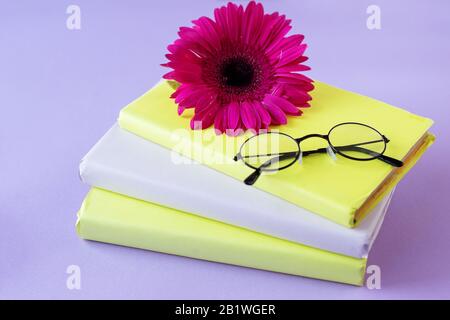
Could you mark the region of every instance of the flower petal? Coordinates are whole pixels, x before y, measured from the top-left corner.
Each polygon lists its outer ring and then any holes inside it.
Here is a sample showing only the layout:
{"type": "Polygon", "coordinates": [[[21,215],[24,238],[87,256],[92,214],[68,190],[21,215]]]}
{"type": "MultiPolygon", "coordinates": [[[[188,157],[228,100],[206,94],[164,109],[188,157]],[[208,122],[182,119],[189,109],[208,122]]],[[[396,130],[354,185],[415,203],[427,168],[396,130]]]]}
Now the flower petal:
{"type": "Polygon", "coordinates": [[[242,121],[244,125],[247,129],[254,129],[256,126],[256,121],[254,112],[253,107],[250,102],[242,102],[240,105],[240,114],[242,121]]]}
{"type": "Polygon", "coordinates": [[[265,99],[264,100],[265,103],[271,105],[275,105],[279,107],[284,113],[291,115],[299,115],[302,113],[301,112],[297,107],[287,100],[281,97],[276,96],[272,95],[266,95],[265,99]]]}
{"type": "Polygon", "coordinates": [[[214,126],[216,130],[216,132],[223,133],[226,131],[226,125],[223,120],[223,115],[225,111],[225,108],[219,108],[214,121],[214,126]]]}
{"type": "Polygon", "coordinates": [[[257,101],[258,102],[254,102],[254,106],[257,113],[258,111],[259,116],[261,120],[261,128],[262,128],[266,129],[271,123],[271,116],[269,112],[263,107],[262,103],[257,101]]]}
{"type": "Polygon", "coordinates": [[[212,47],[217,48],[220,44],[220,35],[218,34],[216,26],[214,21],[207,17],[202,17],[198,19],[193,21],[193,23],[199,27],[199,28],[198,32],[202,34],[205,38],[205,39],[211,43],[212,47]]]}
{"type": "Polygon", "coordinates": [[[263,103],[267,110],[270,114],[272,119],[272,123],[275,124],[285,124],[287,123],[287,119],[285,114],[281,108],[277,105],[273,103],[270,99],[266,98],[271,95],[267,95],[264,100],[263,103]]]}
{"type": "Polygon", "coordinates": [[[228,111],[228,124],[227,128],[230,129],[236,129],[240,118],[239,108],[240,108],[239,104],[237,102],[233,102],[229,104],[227,108],[228,108],[227,113],[228,111]]]}

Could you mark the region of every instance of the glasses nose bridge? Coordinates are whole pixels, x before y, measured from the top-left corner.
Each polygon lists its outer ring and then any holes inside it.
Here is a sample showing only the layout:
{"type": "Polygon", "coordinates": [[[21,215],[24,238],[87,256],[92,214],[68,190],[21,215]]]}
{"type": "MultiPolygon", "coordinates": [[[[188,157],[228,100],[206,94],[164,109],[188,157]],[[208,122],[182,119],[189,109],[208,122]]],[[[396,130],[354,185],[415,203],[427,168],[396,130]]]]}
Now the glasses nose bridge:
{"type": "Polygon", "coordinates": [[[295,139],[295,141],[299,144],[303,141],[310,138],[320,138],[325,140],[328,141],[328,135],[318,134],[309,134],[302,137],[295,139]]]}

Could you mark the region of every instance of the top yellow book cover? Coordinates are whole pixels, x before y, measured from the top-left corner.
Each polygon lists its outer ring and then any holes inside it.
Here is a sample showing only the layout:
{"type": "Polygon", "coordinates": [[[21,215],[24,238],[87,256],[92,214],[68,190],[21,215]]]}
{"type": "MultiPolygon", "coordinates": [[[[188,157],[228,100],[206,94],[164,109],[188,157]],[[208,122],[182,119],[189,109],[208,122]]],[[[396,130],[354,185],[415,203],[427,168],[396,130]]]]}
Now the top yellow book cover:
{"type": "MultiPolygon", "coordinates": [[[[354,161],[338,154],[329,156],[325,153],[319,153],[303,158],[284,170],[263,173],[252,186],[272,194],[347,227],[353,227],[358,224],[413,166],[423,153],[434,142],[434,136],[428,132],[433,121],[371,98],[315,81],[315,88],[312,94],[311,107],[306,109],[301,117],[289,117],[287,125],[270,127],[270,131],[284,133],[296,138],[312,134],[327,135],[331,128],[340,123],[355,122],[364,124],[374,128],[387,138],[386,148],[384,155],[404,161],[403,167],[395,167],[378,160],[368,161],[354,161]]],[[[120,111],[119,124],[122,128],[144,138],[174,151],[173,155],[180,154],[198,162],[237,179],[242,183],[254,170],[240,161],[234,161],[235,155],[239,153],[242,144],[256,133],[248,131],[238,136],[217,135],[213,128],[202,130],[190,130],[191,113],[186,112],[180,117],[177,113],[177,106],[170,96],[174,91],[173,82],[161,81],[154,87],[120,111]]],[[[324,139],[313,138],[301,142],[301,150],[315,150],[326,147],[324,139]]],[[[166,161],[179,161],[175,156],[166,161]]]]}

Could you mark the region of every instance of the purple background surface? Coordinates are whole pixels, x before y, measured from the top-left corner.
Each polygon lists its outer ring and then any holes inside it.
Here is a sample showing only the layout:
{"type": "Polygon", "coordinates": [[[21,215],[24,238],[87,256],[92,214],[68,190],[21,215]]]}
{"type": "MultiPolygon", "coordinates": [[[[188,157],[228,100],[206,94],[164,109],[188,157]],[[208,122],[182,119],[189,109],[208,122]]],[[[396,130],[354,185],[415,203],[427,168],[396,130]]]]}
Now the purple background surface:
{"type": "Polygon", "coordinates": [[[450,133],[449,113],[450,1],[312,1],[263,1],[267,11],[282,11],[293,19],[294,31],[305,34],[309,47],[311,76],[334,85],[374,97],[436,120],[433,131],[438,137],[437,142],[399,185],[383,227],[368,263],[380,265],[382,272],[382,290],[374,290],[184,258],[80,240],[74,232],[75,214],[88,188],[79,181],[77,170],[80,159],[116,119],[120,109],[155,83],[161,77],[166,45],[175,39],[177,28],[202,15],[210,15],[213,8],[226,1],[100,1],[4,1],[0,1],[0,226],[0,298],[213,298],[293,298],[368,298],[450,298],[450,217],[448,208],[450,184],[448,137],[450,133]],[[66,285],[66,267],[72,263],[81,267],[82,290],[67,290],[66,285]],[[67,30],[66,25],[66,7],[75,3],[81,7],[81,30],[67,30]],[[371,3],[381,7],[381,30],[370,30],[366,28],[367,8],[371,3]]]}

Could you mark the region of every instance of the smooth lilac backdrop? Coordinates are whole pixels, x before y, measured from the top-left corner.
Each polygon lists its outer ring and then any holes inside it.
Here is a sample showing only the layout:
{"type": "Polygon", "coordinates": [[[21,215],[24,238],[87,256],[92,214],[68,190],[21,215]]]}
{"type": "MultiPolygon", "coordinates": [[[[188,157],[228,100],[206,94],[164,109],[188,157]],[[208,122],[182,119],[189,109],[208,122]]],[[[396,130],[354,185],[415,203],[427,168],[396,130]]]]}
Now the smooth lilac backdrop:
{"type": "Polygon", "coordinates": [[[88,188],[79,181],[77,171],[79,160],[112,124],[123,106],[144,92],[161,77],[166,45],[176,37],[177,27],[201,15],[210,15],[213,8],[226,1],[124,1],[79,0],[69,1],[2,1],[0,5],[0,226],[0,298],[234,298],[369,298],[450,298],[450,238],[449,193],[450,185],[448,137],[450,133],[449,113],[450,1],[374,1],[381,9],[382,29],[370,31],[366,27],[366,8],[372,1],[264,1],[267,10],[280,10],[293,19],[294,31],[304,33],[309,46],[311,76],[338,86],[377,98],[436,120],[433,132],[438,136],[437,142],[399,185],[383,228],[370,257],[370,263],[382,268],[382,290],[374,290],[184,258],[80,240],[74,230],[75,214],[88,188]],[[71,31],[66,28],[66,7],[71,4],[80,5],[82,14],[82,30],[71,31]],[[81,266],[82,289],[71,291],[66,288],[66,267],[72,264],[81,266]]]}

